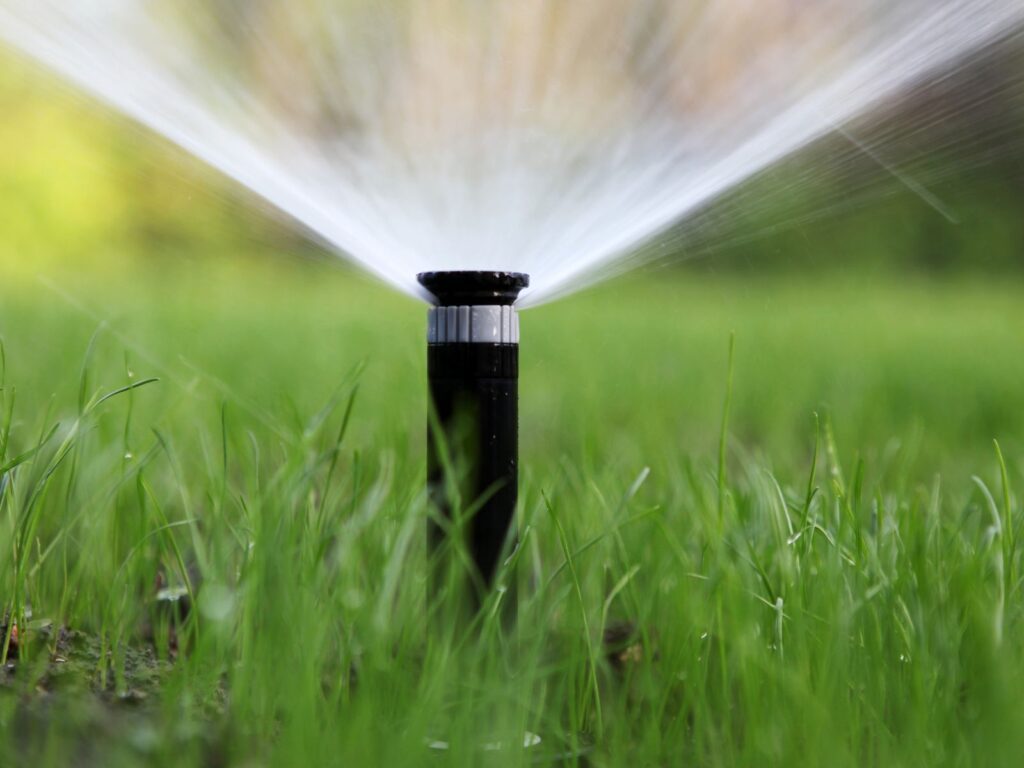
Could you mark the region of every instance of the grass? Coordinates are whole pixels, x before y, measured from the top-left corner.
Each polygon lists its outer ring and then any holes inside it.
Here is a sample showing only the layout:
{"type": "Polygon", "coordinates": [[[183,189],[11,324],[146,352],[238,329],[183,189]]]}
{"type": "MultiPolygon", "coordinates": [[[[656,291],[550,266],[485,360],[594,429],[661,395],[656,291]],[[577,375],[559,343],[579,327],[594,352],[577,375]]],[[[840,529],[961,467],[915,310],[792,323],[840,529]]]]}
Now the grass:
{"type": "Polygon", "coordinates": [[[196,263],[92,277],[68,274],[0,287],[4,355],[0,440],[0,596],[5,666],[0,675],[0,758],[5,764],[102,765],[506,765],[545,760],[568,765],[1012,765],[1024,749],[1020,488],[1024,486],[1024,285],[831,277],[784,281],[666,272],[643,275],[523,314],[520,618],[515,633],[502,632],[495,610],[469,637],[425,613],[423,308],[365,282],[324,268],[237,267],[196,263]],[[513,743],[529,730],[544,740],[531,750],[482,748],[491,742],[513,743]]]}

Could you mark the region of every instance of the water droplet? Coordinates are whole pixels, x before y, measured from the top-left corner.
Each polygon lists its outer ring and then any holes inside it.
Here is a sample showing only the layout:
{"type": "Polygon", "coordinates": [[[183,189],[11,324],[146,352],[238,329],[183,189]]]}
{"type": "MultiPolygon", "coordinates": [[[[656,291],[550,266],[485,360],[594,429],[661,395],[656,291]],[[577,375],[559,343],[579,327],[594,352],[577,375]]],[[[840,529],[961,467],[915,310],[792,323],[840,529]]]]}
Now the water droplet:
{"type": "Polygon", "coordinates": [[[199,598],[199,610],[205,618],[212,621],[223,621],[231,615],[235,605],[235,599],[233,591],[224,585],[216,584],[208,584],[201,592],[199,598]]]}

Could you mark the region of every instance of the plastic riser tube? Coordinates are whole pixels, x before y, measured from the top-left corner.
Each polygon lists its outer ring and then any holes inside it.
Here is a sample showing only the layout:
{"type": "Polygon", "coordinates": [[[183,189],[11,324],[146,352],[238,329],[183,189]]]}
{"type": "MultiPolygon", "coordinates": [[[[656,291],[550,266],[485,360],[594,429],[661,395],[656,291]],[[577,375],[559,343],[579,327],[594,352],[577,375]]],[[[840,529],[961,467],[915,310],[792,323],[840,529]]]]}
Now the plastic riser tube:
{"type": "MultiPolygon", "coordinates": [[[[431,502],[438,517],[428,522],[428,542],[434,563],[431,591],[436,595],[449,563],[436,555],[445,548],[447,532],[461,529],[467,534],[464,544],[471,557],[474,570],[469,579],[470,608],[475,614],[493,586],[504,556],[510,549],[518,489],[518,319],[512,304],[529,279],[518,273],[484,272],[439,272],[419,274],[420,282],[435,296],[437,304],[428,314],[428,377],[432,415],[428,422],[428,484],[431,502]]],[[[514,611],[512,583],[507,585],[505,617],[514,611]]]]}

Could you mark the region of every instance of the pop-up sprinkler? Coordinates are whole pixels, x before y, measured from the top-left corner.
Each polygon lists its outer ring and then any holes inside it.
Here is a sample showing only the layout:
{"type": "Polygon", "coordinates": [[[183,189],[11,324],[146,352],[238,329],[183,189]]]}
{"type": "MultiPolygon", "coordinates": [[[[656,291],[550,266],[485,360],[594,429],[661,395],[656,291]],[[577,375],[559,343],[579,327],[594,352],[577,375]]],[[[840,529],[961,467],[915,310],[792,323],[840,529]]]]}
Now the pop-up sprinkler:
{"type": "Polygon", "coordinates": [[[438,517],[428,524],[431,553],[438,551],[449,531],[456,530],[456,510],[465,514],[466,547],[473,561],[472,590],[474,607],[479,607],[486,591],[493,587],[503,553],[509,543],[517,500],[518,418],[518,317],[513,305],[520,291],[529,285],[529,276],[520,273],[476,271],[421,272],[417,279],[433,296],[436,304],[428,313],[428,376],[432,414],[428,424],[428,488],[438,517]]]}

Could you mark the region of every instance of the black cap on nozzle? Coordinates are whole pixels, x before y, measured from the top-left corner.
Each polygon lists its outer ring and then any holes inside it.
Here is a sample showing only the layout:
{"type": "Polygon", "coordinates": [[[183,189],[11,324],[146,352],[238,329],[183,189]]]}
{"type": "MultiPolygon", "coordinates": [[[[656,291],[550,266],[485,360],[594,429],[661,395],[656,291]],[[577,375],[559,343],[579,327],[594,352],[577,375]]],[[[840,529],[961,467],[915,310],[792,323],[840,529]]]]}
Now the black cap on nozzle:
{"type": "Polygon", "coordinates": [[[529,286],[529,277],[525,273],[493,271],[434,271],[417,274],[417,278],[420,284],[433,294],[438,306],[472,306],[495,305],[508,306],[514,304],[521,290],[529,286]]]}

